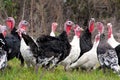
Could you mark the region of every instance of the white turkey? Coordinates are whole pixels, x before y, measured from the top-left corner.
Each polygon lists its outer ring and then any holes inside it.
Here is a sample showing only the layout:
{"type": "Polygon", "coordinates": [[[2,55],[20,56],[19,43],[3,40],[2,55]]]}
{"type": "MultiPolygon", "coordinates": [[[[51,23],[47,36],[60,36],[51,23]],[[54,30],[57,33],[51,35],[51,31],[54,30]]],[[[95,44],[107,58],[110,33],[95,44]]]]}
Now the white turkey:
{"type": "Polygon", "coordinates": [[[80,47],[79,43],[80,45],[80,39],[81,31],[83,31],[82,27],[81,29],[79,25],[76,25],[75,29],[74,27],[74,32],[75,34],[73,38],[73,39],[70,44],[71,44],[71,49],[69,55],[61,62],[62,66],[63,64],[64,66],[65,71],[67,67],[71,65],[70,64],[77,60],[79,56],[81,51],[80,47]]]}
{"type": "Polygon", "coordinates": [[[120,43],[117,41],[115,39],[112,32],[112,24],[110,23],[107,24],[108,30],[108,41],[107,41],[109,45],[113,46],[111,47],[115,49],[118,57],[118,63],[120,66],[120,43]]]}
{"type": "Polygon", "coordinates": [[[88,71],[94,68],[95,68],[96,64],[98,63],[97,54],[97,47],[99,43],[100,39],[100,34],[97,34],[95,37],[95,38],[92,49],[86,52],[75,62],[71,64],[69,68],[73,68],[80,67],[83,69],[87,70],[88,71]]]}

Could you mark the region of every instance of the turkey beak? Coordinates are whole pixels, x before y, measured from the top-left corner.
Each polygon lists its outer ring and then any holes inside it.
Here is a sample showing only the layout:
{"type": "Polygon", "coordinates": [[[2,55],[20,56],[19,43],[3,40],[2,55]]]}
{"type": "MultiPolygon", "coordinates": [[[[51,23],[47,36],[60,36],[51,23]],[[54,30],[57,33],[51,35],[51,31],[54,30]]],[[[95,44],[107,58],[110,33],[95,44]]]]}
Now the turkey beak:
{"type": "Polygon", "coordinates": [[[56,26],[58,26],[58,23],[56,23],[56,26]]]}
{"type": "Polygon", "coordinates": [[[80,29],[81,31],[85,31],[84,30],[81,26],[80,29]]]}
{"type": "Polygon", "coordinates": [[[17,29],[16,32],[19,32],[19,29],[17,29]]]}

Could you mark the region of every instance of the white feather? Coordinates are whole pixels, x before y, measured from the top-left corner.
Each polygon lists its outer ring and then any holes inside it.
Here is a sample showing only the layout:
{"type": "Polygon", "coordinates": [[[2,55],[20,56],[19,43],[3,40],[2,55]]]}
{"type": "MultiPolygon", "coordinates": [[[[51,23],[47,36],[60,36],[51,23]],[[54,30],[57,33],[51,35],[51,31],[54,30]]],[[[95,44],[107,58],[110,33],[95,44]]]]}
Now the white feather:
{"type": "Polygon", "coordinates": [[[51,30],[50,36],[55,37],[55,33],[52,31],[51,30]]]}
{"type": "Polygon", "coordinates": [[[5,54],[0,56],[0,69],[5,68],[7,65],[7,57],[6,52],[5,54]]]}
{"type": "Polygon", "coordinates": [[[111,45],[112,48],[114,48],[118,46],[119,44],[120,46],[120,43],[116,41],[112,33],[111,36],[108,40],[109,41],[107,41],[109,45],[111,45]]]}
{"type": "Polygon", "coordinates": [[[82,55],[75,63],[71,64],[68,68],[72,68],[79,67],[79,66],[89,70],[89,69],[94,68],[97,63],[98,63],[97,54],[97,47],[99,43],[99,41],[96,43],[94,42],[92,49],[82,55]]]}
{"type": "Polygon", "coordinates": [[[74,36],[74,37],[71,43],[70,42],[71,46],[71,50],[70,53],[62,62],[63,65],[67,67],[68,66],[76,60],[77,60],[80,54],[81,50],[80,49],[80,45],[79,47],[80,42],[79,38],[76,36],[74,36]]]}
{"type": "Polygon", "coordinates": [[[29,46],[25,45],[27,44],[25,43],[23,38],[21,39],[21,43],[20,50],[22,55],[27,65],[27,66],[34,65],[36,64],[36,60],[31,51],[29,46]]]}

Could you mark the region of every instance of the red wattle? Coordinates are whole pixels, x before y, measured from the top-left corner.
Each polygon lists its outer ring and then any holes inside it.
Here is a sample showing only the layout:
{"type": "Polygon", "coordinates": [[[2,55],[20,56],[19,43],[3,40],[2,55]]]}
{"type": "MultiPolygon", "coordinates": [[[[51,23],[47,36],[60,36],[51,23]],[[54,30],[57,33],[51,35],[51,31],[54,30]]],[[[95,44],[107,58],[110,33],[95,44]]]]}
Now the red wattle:
{"type": "Polygon", "coordinates": [[[75,34],[76,36],[80,37],[81,33],[80,31],[76,31],[75,34]]]}
{"type": "Polygon", "coordinates": [[[96,38],[96,42],[98,42],[100,40],[100,36],[97,36],[96,38]]]}
{"type": "Polygon", "coordinates": [[[94,29],[94,23],[91,23],[89,29],[90,32],[92,33],[94,29]]]}
{"type": "Polygon", "coordinates": [[[112,30],[109,26],[108,31],[108,38],[111,38],[112,32],[112,30]]]}
{"type": "Polygon", "coordinates": [[[6,23],[8,27],[12,30],[13,28],[13,23],[11,21],[7,21],[6,23]]]}
{"type": "Polygon", "coordinates": [[[22,29],[26,31],[26,29],[27,29],[25,25],[22,25],[21,28],[22,29]]]}
{"type": "Polygon", "coordinates": [[[66,28],[66,31],[68,35],[69,35],[71,28],[72,27],[68,25],[66,28]]]}
{"type": "Polygon", "coordinates": [[[104,28],[103,24],[99,22],[97,25],[98,31],[99,32],[101,33],[99,34],[103,33],[104,29],[104,28]]]}

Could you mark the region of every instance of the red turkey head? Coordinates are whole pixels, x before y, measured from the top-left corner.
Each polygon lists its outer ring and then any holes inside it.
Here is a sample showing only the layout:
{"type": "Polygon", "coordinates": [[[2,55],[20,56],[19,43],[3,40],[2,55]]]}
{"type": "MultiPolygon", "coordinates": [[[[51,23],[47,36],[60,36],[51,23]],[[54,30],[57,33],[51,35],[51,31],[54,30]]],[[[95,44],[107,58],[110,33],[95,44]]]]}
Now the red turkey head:
{"type": "Polygon", "coordinates": [[[97,22],[97,28],[99,33],[102,34],[104,31],[104,27],[103,23],[99,22],[97,22]]]}
{"type": "Polygon", "coordinates": [[[95,19],[93,18],[92,17],[89,23],[89,32],[92,33],[94,29],[94,27],[95,19]]]}
{"type": "Polygon", "coordinates": [[[111,38],[112,32],[112,24],[110,23],[107,24],[108,30],[108,38],[111,38]]]}
{"type": "Polygon", "coordinates": [[[101,41],[100,40],[100,33],[98,33],[95,37],[95,42],[101,41]]]}
{"type": "Polygon", "coordinates": [[[0,25],[0,32],[3,34],[4,38],[7,34],[7,27],[5,26],[0,25]]]}
{"type": "Polygon", "coordinates": [[[55,32],[58,25],[58,23],[54,22],[52,23],[52,27],[51,27],[53,32],[55,32]]]}
{"type": "Polygon", "coordinates": [[[15,25],[15,21],[13,17],[8,17],[5,22],[6,22],[7,28],[8,26],[11,31],[13,29],[15,25]]]}
{"type": "Polygon", "coordinates": [[[23,21],[19,21],[21,22],[19,23],[17,32],[18,32],[20,36],[21,38],[21,33],[27,34],[26,33],[28,25],[29,27],[29,22],[25,21],[27,20],[21,20],[23,21]]]}
{"type": "Polygon", "coordinates": [[[70,32],[70,31],[72,28],[73,26],[74,28],[74,23],[71,21],[66,21],[64,24],[64,29],[67,33],[68,36],[70,32]]]}
{"type": "Polygon", "coordinates": [[[81,31],[83,31],[83,27],[82,29],[79,25],[76,25],[74,29],[75,35],[79,38],[81,34],[81,31]]]}

